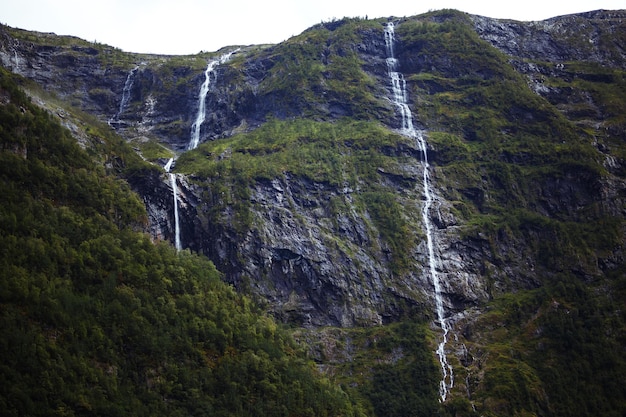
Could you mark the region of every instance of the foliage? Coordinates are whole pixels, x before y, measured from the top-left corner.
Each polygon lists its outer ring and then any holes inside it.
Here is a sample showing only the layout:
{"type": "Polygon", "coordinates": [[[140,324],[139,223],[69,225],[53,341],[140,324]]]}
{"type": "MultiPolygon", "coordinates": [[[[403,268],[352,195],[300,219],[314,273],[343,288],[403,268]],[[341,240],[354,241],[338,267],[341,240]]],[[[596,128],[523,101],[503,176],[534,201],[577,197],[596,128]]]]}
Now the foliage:
{"type": "Polygon", "coordinates": [[[381,364],[374,367],[372,380],[367,395],[373,404],[377,416],[430,416],[435,415],[439,408],[436,402],[439,372],[433,361],[433,356],[429,346],[426,342],[426,333],[423,327],[413,322],[403,322],[395,330],[397,339],[382,337],[376,341],[376,345],[387,346],[387,350],[402,350],[404,356],[391,364],[381,364]]]}
{"type": "MultiPolygon", "coordinates": [[[[463,15],[451,12],[442,12],[402,23],[397,31],[402,40],[403,54],[416,54],[432,65],[427,68],[408,68],[414,97],[422,97],[425,102],[422,116],[429,127],[428,139],[439,167],[438,187],[446,191],[448,201],[457,201],[458,213],[478,233],[484,232],[486,227],[492,227],[493,236],[521,236],[536,252],[533,257],[543,260],[548,268],[562,267],[573,262],[589,266],[601,250],[596,244],[612,235],[609,246],[614,247],[621,241],[615,234],[620,229],[621,220],[601,212],[592,200],[597,184],[607,173],[600,156],[586,132],[581,130],[553,105],[530,89],[527,82],[508,62],[509,58],[478,37],[463,15]],[[581,208],[568,211],[554,199],[577,201],[581,208]]],[[[573,84],[592,92],[599,103],[606,103],[607,111],[617,119],[624,104],[623,95],[618,98],[623,82],[607,84],[605,80],[620,80],[619,71],[598,68],[581,63],[571,64],[571,68],[586,68],[581,78],[597,80],[591,85],[579,79],[573,84]]]]}
{"type": "Polygon", "coordinates": [[[67,57],[76,56],[83,53],[91,56],[95,56],[103,65],[113,68],[126,68],[136,61],[138,56],[144,59],[149,57],[145,55],[129,54],[117,48],[102,44],[96,40],[90,41],[84,40],[74,36],[61,36],[51,33],[33,32],[6,26],[0,26],[0,31],[7,31],[13,37],[23,42],[50,48],[55,48],[62,52],[67,57]]]}
{"type": "Polygon", "coordinates": [[[490,358],[484,369],[485,379],[475,390],[475,402],[490,411],[486,415],[524,415],[529,412],[538,415],[569,416],[622,415],[626,398],[626,391],[623,386],[623,377],[626,366],[623,356],[625,316],[621,309],[616,283],[610,283],[611,291],[602,291],[572,275],[560,274],[540,289],[502,296],[494,302],[490,312],[481,317],[477,327],[481,329],[480,344],[490,358]]]}
{"type": "Polygon", "coordinates": [[[392,258],[391,268],[394,273],[399,275],[411,266],[409,258],[410,252],[413,247],[409,239],[411,235],[409,228],[409,224],[403,216],[402,208],[392,193],[386,191],[364,192],[362,198],[368,211],[373,219],[374,223],[382,238],[389,246],[389,250],[392,258]]]}
{"type": "MultiPolygon", "coordinates": [[[[554,92],[549,101],[528,88],[528,81],[512,69],[508,58],[480,39],[463,17],[455,14],[444,16],[427,16],[400,24],[397,30],[405,54],[423,66],[405,68],[413,97],[420,97],[421,119],[429,126],[428,139],[438,171],[437,184],[465,221],[465,238],[487,240],[492,251],[491,261],[507,267],[519,266],[525,284],[539,289],[495,292],[493,302],[475,325],[469,342],[482,359],[468,370],[467,388],[478,412],[483,415],[616,415],[623,413],[626,393],[623,387],[624,362],[622,358],[624,319],[618,290],[624,270],[608,261],[624,250],[624,221],[611,207],[598,207],[600,185],[615,175],[625,176],[620,168],[608,173],[598,148],[608,151],[613,158],[623,158],[624,83],[622,71],[584,62],[566,63],[562,71],[570,75],[544,79],[548,86],[568,92],[560,96],[554,92]],[[603,129],[589,127],[590,115],[602,114],[603,129]],[[580,97],[580,107],[570,107],[580,97]],[[533,265],[521,265],[530,259],[533,265]]],[[[500,280],[497,284],[504,287],[519,285],[500,280]]],[[[539,63],[547,71],[554,63],[539,63]]],[[[471,409],[461,413],[457,415],[472,415],[471,409]]]]}
{"type": "Polygon", "coordinates": [[[160,159],[168,159],[174,156],[173,152],[164,146],[154,141],[147,140],[140,140],[132,142],[137,148],[143,157],[147,160],[153,162],[157,161],[160,159]]]}
{"type": "Polygon", "coordinates": [[[32,105],[4,71],[0,79],[0,95],[7,100],[0,106],[0,309],[0,350],[3,360],[0,369],[0,405],[4,415],[214,415],[218,416],[357,415],[360,411],[341,390],[319,377],[287,335],[269,318],[261,314],[251,302],[220,281],[220,275],[209,261],[186,252],[179,253],[164,243],[153,244],[145,234],[134,231],[145,223],[145,211],[137,196],[130,192],[126,183],[106,173],[49,114],[32,105]]]}
{"type": "MultiPolygon", "coordinates": [[[[591,62],[535,62],[529,59],[548,94],[540,95],[529,87],[529,77],[516,72],[511,59],[478,37],[467,14],[445,10],[398,21],[397,52],[416,120],[426,128],[436,190],[452,204],[462,244],[472,248],[484,245],[491,251],[475,265],[492,285],[483,313],[459,335],[475,357],[455,366],[457,383],[447,404],[438,407],[432,339],[422,321],[361,329],[325,329],[347,352],[343,361],[333,362],[330,354],[319,360],[333,369],[332,382],[321,380],[285,334],[244,299],[222,284],[213,265],[186,252],[177,254],[165,245],[154,245],[136,231],[146,220],[140,203],[125,183],[106,174],[143,175],[150,169],[104,126],[85,116],[86,153],[46,114],[38,111],[4,77],[0,92],[10,92],[0,114],[1,253],[0,323],[3,359],[0,405],[8,414],[355,415],[605,415],[622,415],[626,404],[624,373],[626,275],[623,263],[624,230],[622,182],[626,176],[624,143],[626,102],[624,70],[591,62]]],[[[329,212],[336,216],[353,209],[381,237],[390,257],[392,274],[402,275],[415,263],[410,257],[416,243],[415,204],[405,195],[416,183],[404,169],[416,160],[413,144],[375,121],[393,118],[393,107],[379,97],[382,90],[360,48],[374,32],[382,38],[381,20],[345,19],[319,24],[279,45],[253,48],[235,58],[227,68],[235,103],[252,93],[264,112],[275,115],[255,130],[207,143],[179,157],[176,168],[204,188],[208,210],[202,214],[217,224],[228,221],[242,234],[253,228],[251,189],[261,181],[296,178],[336,190],[346,186],[355,191],[350,207],[339,195],[331,199],[329,212]],[[238,85],[245,76],[256,81],[254,87],[238,85]]],[[[151,57],[165,85],[158,102],[185,103],[188,83],[204,68],[207,54],[169,59],[151,57]]],[[[82,50],[108,67],[127,68],[137,57],[77,39],[10,30],[16,38],[60,48],[69,62],[82,50]]],[[[170,154],[151,142],[141,148],[150,161],[170,154]]],[[[185,122],[174,118],[164,131],[181,137],[185,122]]],[[[620,44],[622,30],[598,40],[600,44],[620,44]]],[[[579,51],[592,51],[587,26],[579,51]]],[[[106,97],[106,90],[93,88],[91,94],[106,97]]]]}
{"type": "Polygon", "coordinates": [[[267,101],[278,102],[285,113],[270,113],[279,118],[302,116],[319,119],[341,116],[355,117],[364,120],[381,120],[391,116],[389,108],[381,104],[375,92],[376,82],[370,75],[363,70],[363,61],[356,46],[361,40],[362,32],[375,28],[381,30],[379,22],[356,19],[344,19],[336,22],[320,24],[273,47],[260,52],[254,59],[272,63],[267,74],[259,85],[258,92],[267,101]]]}
{"type": "Polygon", "coordinates": [[[177,161],[176,170],[190,174],[207,187],[214,222],[220,223],[219,215],[227,205],[235,208],[235,227],[243,233],[251,226],[249,191],[255,181],[272,179],[289,175],[336,187],[360,188],[363,192],[357,195],[357,205],[368,211],[378,232],[390,247],[392,268],[395,273],[406,271],[411,248],[411,232],[396,196],[381,187],[379,169],[391,173],[398,171],[399,162],[397,158],[385,155],[385,151],[410,144],[409,140],[384,128],[379,123],[354,121],[346,119],[334,123],[318,122],[306,119],[283,121],[272,119],[254,131],[202,144],[198,149],[181,155],[177,161]]]}
{"type": "Polygon", "coordinates": [[[299,176],[303,176],[313,181],[341,184],[346,180],[355,181],[353,172],[345,170],[353,168],[364,179],[371,181],[378,164],[383,164],[386,169],[393,169],[396,165],[395,160],[369,150],[395,146],[399,143],[407,142],[407,139],[391,132],[378,123],[353,121],[347,118],[334,123],[318,122],[307,119],[296,119],[289,121],[271,119],[257,129],[247,133],[202,144],[197,150],[183,154],[177,161],[177,169],[182,172],[195,173],[202,177],[214,176],[219,166],[230,160],[241,160],[241,176],[245,179],[269,179],[286,172],[299,176]]]}
{"type": "Polygon", "coordinates": [[[366,328],[326,328],[305,330],[301,329],[295,331],[295,338],[308,347],[312,356],[322,363],[335,382],[340,385],[375,415],[380,416],[427,416],[438,415],[445,411],[438,402],[438,385],[440,374],[432,352],[432,335],[427,326],[425,318],[414,311],[398,322],[386,325],[366,328]]]}

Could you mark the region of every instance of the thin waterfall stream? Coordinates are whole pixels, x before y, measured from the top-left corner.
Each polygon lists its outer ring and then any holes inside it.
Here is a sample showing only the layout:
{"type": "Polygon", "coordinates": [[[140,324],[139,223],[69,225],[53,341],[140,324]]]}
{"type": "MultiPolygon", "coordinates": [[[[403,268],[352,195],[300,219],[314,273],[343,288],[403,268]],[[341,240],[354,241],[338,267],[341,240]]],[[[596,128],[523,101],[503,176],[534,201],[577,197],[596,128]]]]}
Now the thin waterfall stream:
{"type": "Polygon", "coordinates": [[[140,66],[135,66],[129,73],[123,89],[122,99],[121,100],[119,109],[117,117],[119,117],[125,109],[130,99],[131,90],[134,82],[134,77],[140,66]]]}
{"type": "Polygon", "coordinates": [[[442,373],[439,390],[441,402],[445,401],[448,393],[454,383],[453,367],[448,363],[445,350],[448,339],[448,335],[451,329],[446,317],[443,303],[441,282],[437,270],[438,259],[435,253],[433,225],[429,215],[433,200],[431,189],[430,166],[428,161],[426,141],[422,132],[414,127],[412,114],[409,107],[405,80],[403,76],[398,70],[398,61],[395,57],[395,26],[393,22],[388,22],[384,31],[387,59],[386,57],[387,68],[393,94],[393,102],[398,108],[402,121],[402,134],[415,140],[422,157],[423,173],[423,184],[424,204],[421,210],[422,219],[426,229],[429,266],[429,273],[433,284],[436,307],[437,319],[443,332],[442,339],[437,348],[436,353],[439,359],[442,373]]]}
{"type": "Polygon", "coordinates": [[[199,145],[201,125],[204,123],[206,115],[206,98],[211,82],[212,77],[214,82],[216,78],[216,74],[215,70],[217,66],[226,62],[231,58],[232,54],[238,51],[239,49],[235,50],[222,55],[220,57],[209,62],[205,71],[205,79],[200,89],[198,97],[198,110],[196,118],[191,130],[191,139],[188,145],[188,150],[193,150],[199,145]]]}
{"type": "Polygon", "coordinates": [[[175,247],[179,252],[182,248],[180,237],[179,217],[178,208],[178,194],[177,190],[176,175],[173,173],[169,173],[174,160],[174,158],[170,158],[164,167],[165,171],[169,174],[170,182],[172,188],[173,194],[174,213],[175,227],[175,247]]]}
{"type": "Polygon", "coordinates": [[[131,70],[130,70],[127,76],[123,89],[119,107],[118,111],[108,123],[119,121],[120,117],[124,111],[130,100],[131,90],[133,86],[135,74],[136,74],[140,66],[136,66],[131,70]]]}
{"type": "MultiPolygon", "coordinates": [[[[214,82],[216,78],[216,69],[218,65],[225,63],[229,60],[233,54],[240,49],[236,49],[220,56],[220,57],[210,61],[204,73],[205,79],[200,88],[198,96],[198,111],[194,122],[191,129],[191,138],[186,150],[193,150],[199,145],[200,139],[200,132],[201,126],[204,122],[206,117],[206,98],[213,77],[214,82]]],[[[168,173],[173,194],[174,204],[175,238],[175,246],[177,250],[181,251],[182,245],[180,235],[180,230],[178,204],[178,190],[176,180],[176,174],[170,172],[174,158],[170,158],[164,167],[165,171],[168,173]]]]}

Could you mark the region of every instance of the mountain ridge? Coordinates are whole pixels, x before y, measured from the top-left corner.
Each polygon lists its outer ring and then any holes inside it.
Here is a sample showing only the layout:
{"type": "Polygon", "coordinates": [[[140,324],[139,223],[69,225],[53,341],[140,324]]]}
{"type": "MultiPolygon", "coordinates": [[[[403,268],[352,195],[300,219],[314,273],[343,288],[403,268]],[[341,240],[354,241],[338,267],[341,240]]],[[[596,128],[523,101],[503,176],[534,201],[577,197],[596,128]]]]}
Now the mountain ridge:
{"type": "MultiPolygon", "coordinates": [[[[184,247],[208,256],[231,283],[266,307],[277,319],[304,328],[305,339],[324,334],[324,326],[340,326],[339,339],[362,327],[386,325],[410,318],[431,323],[431,345],[437,340],[432,284],[425,270],[428,263],[420,209],[423,199],[420,153],[415,143],[400,134],[400,117],[390,98],[383,32],[384,19],[346,19],[317,25],[278,45],[244,47],[218,69],[206,99],[210,111],[201,133],[203,143],[196,150],[185,151],[203,71],[212,53],[181,57],[137,57],[104,46],[83,49],[21,44],[4,31],[1,62],[107,122],[156,167],[136,169],[126,178],[148,207],[149,229],[154,239],[172,240],[174,226],[172,191],[160,166],[175,155],[184,247]],[[118,100],[135,66],[127,107],[120,109],[118,100]]],[[[624,112],[624,11],[598,11],[531,22],[490,19],[447,10],[397,20],[397,59],[407,85],[408,104],[426,135],[436,202],[428,216],[435,224],[436,250],[442,258],[437,270],[444,278],[444,304],[456,335],[447,352],[460,376],[452,400],[496,413],[557,413],[557,406],[547,398],[543,365],[528,358],[541,355],[527,345],[544,336],[535,318],[546,320],[542,327],[557,326],[550,320],[570,313],[575,298],[596,291],[619,292],[624,246],[624,112]],[[494,380],[512,378],[510,362],[524,370],[522,386],[507,403],[494,380]],[[518,346],[523,358],[499,350],[497,340],[518,346]],[[537,325],[536,337],[512,334],[537,325]],[[497,332],[495,322],[512,328],[497,332]],[[491,326],[498,337],[483,333],[491,326]]]]}

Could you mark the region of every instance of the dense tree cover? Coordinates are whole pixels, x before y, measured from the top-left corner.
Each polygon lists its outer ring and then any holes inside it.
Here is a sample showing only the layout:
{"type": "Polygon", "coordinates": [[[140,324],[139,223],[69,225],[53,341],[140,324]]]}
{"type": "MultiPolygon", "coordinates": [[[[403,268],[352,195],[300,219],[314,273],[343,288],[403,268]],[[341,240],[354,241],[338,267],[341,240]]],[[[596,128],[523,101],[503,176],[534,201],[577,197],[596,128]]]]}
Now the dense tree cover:
{"type": "Polygon", "coordinates": [[[383,363],[373,367],[371,382],[367,385],[366,394],[371,400],[377,416],[399,417],[436,415],[439,409],[437,388],[440,377],[440,370],[434,363],[432,352],[426,341],[428,337],[423,327],[415,322],[402,322],[393,329],[393,333],[383,336],[376,340],[376,347],[391,353],[400,351],[404,354],[399,358],[394,358],[391,363],[383,363]]]}
{"type": "Polygon", "coordinates": [[[361,403],[369,407],[374,415],[392,417],[448,415],[446,410],[439,401],[438,384],[441,377],[440,369],[433,354],[431,340],[432,336],[426,316],[416,308],[409,308],[403,320],[383,326],[346,328],[323,328],[294,330],[295,337],[299,342],[307,345],[311,355],[324,364],[327,373],[333,375],[335,382],[349,389],[352,397],[358,398],[361,403]]]}
{"type": "Polygon", "coordinates": [[[107,174],[49,114],[32,105],[3,70],[0,79],[0,352],[0,405],[3,415],[100,415],[105,416],[124,415],[304,416],[357,415],[361,413],[341,390],[320,378],[281,329],[220,280],[220,275],[211,263],[187,252],[176,253],[168,244],[153,244],[147,235],[136,231],[145,220],[144,207],[124,182],[107,174]]]}
{"type": "Polygon", "coordinates": [[[487,314],[483,315],[472,329],[471,343],[479,346],[489,358],[480,369],[470,366],[466,381],[473,392],[472,398],[485,415],[610,416],[621,416],[626,408],[626,391],[624,387],[626,368],[624,356],[626,317],[623,311],[624,289],[624,277],[611,277],[611,283],[584,283],[577,277],[567,274],[558,274],[546,285],[538,289],[505,295],[495,300],[487,314]],[[477,378],[478,372],[484,372],[484,379],[477,378]]]}

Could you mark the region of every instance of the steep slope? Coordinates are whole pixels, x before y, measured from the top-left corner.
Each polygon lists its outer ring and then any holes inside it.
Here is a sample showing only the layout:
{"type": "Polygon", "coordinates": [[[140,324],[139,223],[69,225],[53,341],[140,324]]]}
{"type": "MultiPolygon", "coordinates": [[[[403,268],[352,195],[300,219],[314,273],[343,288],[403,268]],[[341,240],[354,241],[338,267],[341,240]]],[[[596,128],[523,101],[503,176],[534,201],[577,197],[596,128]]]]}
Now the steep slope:
{"type": "MultiPolygon", "coordinates": [[[[619,414],[624,408],[623,370],[624,322],[623,313],[625,102],[624,11],[601,11],[534,22],[500,21],[447,10],[395,21],[397,72],[406,82],[406,101],[417,128],[425,134],[433,194],[429,212],[424,216],[424,159],[419,144],[402,130],[402,115],[393,99],[384,31],[386,20],[347,19],[320,24],[278,45],[240,47],[229,62],[217,66],[206,99],[206,120],[200,129],[200,147],[187,151],[207,62],[232,49],[186,57],[128,55],[104,46],[5,29],[0,54],[3,65],[38,82],[114,126],[146,159],[161,165],[174,156],[183,247],[208,255],[229,282],[261,303],[279,319],[308,329],[298,331],[329,374],[361,372],[360,388],[377,381],[380,396],[363,389],[375,403],[389,400],[381,382],[416,374],[410,359],[421,355],[396,340],[378,353],[391,373],[378,372],[367,355],[355,359],[350,347],[356,339],[364,352],[381,340],[393,340],[391,326],[373,330],[360,328],[406,320],[433,324],[425,336],[433,353],[442,339],[434,302],[439,294],[453,336],[444,348],[456,376],[445,410],[459,415],[476,413],[502,415],[619,414]],[[432,224],[440,290],[432,282],[426,224],[432,224]],[[348,371],[344,361],[355,362],[348,371]]],[[[157,238],[173,240],[173,200],[168,178],[158,170],[144,170],[128,179],[147,205],[151,234],[157,238]]],[[[410,411],[395,403],[390,415],[405,415],[410,411]]],[[[429,366],[424,379],[433,382],[429,366]]]]}
{"type": "Polygon", "coordinates": [[[115,149],[118,156],[138,157],[113,134],[101,136],[90,127],[83,150],[53,116],[32,104],[4,69],[0,69],[0,312],[0,406],[4,416],[88,415],[92,416],[201,415],[353,415],[358,412],[343,392],[321,379],[287,335],[243,297],[222,282],[212,262],[189,253],[177,254],[167,243],[153,244],[147,235],[136,231],[147,218],[139,197],[87,152],[106,158],[105,149],[115,149]]]}

